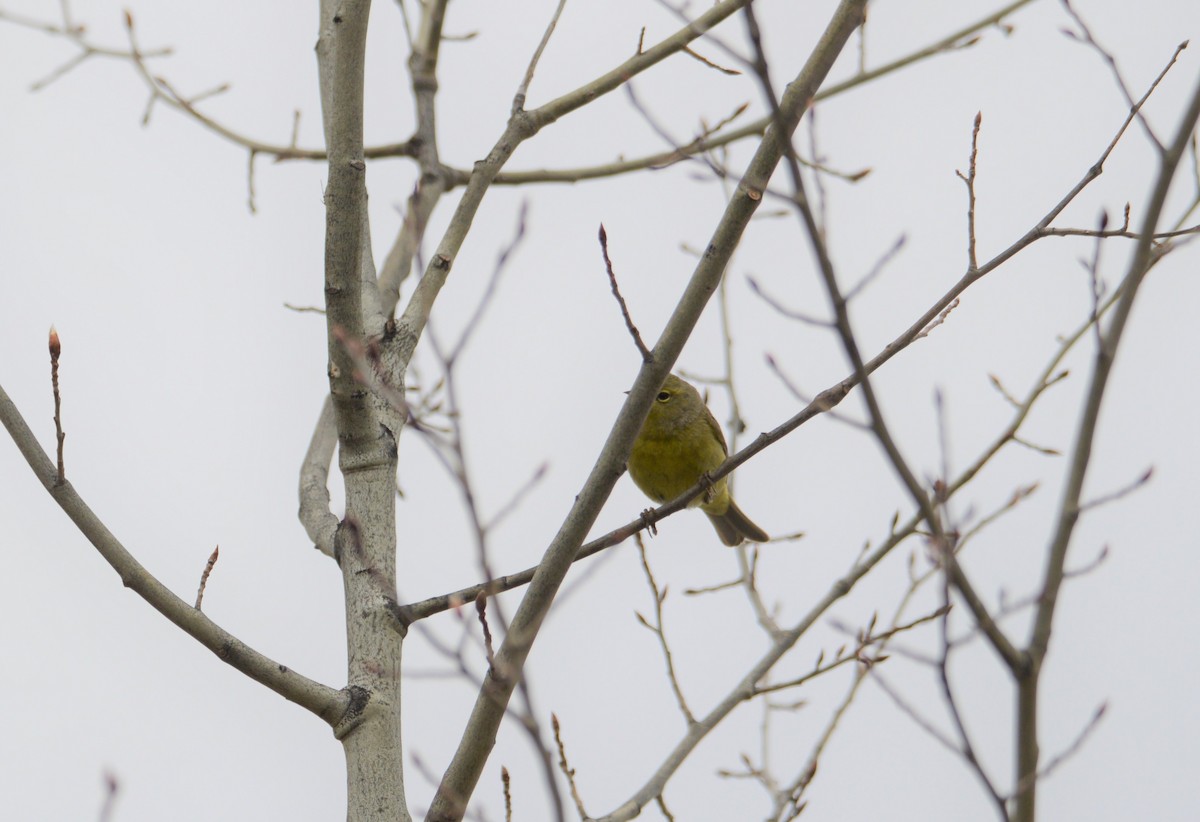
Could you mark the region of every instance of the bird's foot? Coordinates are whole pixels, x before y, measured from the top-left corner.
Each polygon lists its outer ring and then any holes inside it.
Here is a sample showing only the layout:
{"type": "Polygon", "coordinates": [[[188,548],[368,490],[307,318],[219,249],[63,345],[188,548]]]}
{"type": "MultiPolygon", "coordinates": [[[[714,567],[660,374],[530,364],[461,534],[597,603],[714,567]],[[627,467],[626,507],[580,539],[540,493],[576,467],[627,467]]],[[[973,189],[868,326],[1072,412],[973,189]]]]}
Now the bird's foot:
{"type": "Polygon", "coordinates": [[[645,528],[652,537],[657,535],[656,519],[654,517],[654,508],[646,508],[641,512],[640,516],[645,528]]]}

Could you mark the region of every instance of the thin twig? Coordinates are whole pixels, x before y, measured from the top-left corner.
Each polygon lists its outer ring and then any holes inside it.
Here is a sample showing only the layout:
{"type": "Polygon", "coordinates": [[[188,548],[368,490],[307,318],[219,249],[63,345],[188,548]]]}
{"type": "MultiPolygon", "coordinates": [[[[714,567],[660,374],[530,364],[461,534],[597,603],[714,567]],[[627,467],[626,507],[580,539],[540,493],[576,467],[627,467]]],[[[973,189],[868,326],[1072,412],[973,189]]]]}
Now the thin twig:
{"type": "Polygon", "coordinates": [[[812,670],[808,673],[784,682],[755,686],[755,694],[767,694],[798,687],[830,671],[852,662],[868,666],[884,661],[886,657],[878,654],[874,657],[866,657],[865,650],[873,646],[884,644],[887,640],[929,622],[940,618],[949,611],[949,605],[944,605],[937,610],[901,625],[896,625],[877,634],[860,634],[857,638],[856,646],[852,653],[838,653],[832,661],[826,662],[824,652],[819,656],[812,670]]]}
{"type": "Polygon", "coordinates": [[[742,72],[718,64],[700,54],[693,49],[689,47],[682,50],[684,53],[710,68],[714,69],[723,74],[731,76],[740,76],[742,72]]]}
{"type": "Polygon", "coordinates": [[[640,534],[635,534],[635,540],[644,573],[654,601],[655,622],[651,624],[641,613],[635,612],[638,622],[657,636],[667,669],[667,677],[681,712],[689,725],[694,724],[696,720],[686,701],[674,665],[671,649],[666,637],[663,622],[663,604],[667,595],[667,590],[659,588],[650,567],[644,542],[640,534]]]}
{"type": "Polygon", "coordinates": [[[496,673],[494,666],[494,652],[492,635],[488,623],[486,615],[486,607],[487,597],[484,592],[480,592],[475,601],[475,606],[478,619],[481,627],[484,640],[487,661],[490,670],[496,673]]]}
{"type": "MultiPolygon", "coordinates": [[[[1100,274],[1102,252],[1104,246],[1103,237],[1097,236],[1093,243],[1093,251],[1090,259],[1080,259],[1081,263],[1088,275],[1091,305],[1093,316],[1096,317],[1104,295],[1104,283],[1100,274]]],[[[1106,229],[1108,222],[1108,215],[1106,210],[1102,210],[1098,220],[1098,231],[1102,232],[1106,229]]],[[[1097,347],[1103,344],[1101,327],[1097,321],[1093,327],[1097,347]]]]}
{"type": "MultiPolygon", "coordinates": [[[[1038,772],[1035,781],[1039,781],[1050,775],[1060,766],[1078,752],[1086,741],[1097,728],[1107,712],[1107,703],[1101,703],[1096,709],[1088,722],[1068,747],[1050,759],[1038,772]]],[[[1016,789],[1017,794],[1023,791],[1025,786],[1019,783],[1016,789]]]]}
{"type": "Polygon", "coordinates": [[[551,714],[553,734],[559,755],[559,767],[567,780],[571,794],[581,818],[587,820],[592,818],[585,811],[582,799],[577,787],[575,780],[576,771],[569,766],[565,750],[565,745],[562,740],[560,722],[556,714],[551,714]]]}
{"type": "Polygon", "coordinates": [[[116,800],[119,793],[120,784],[116,776],[111,772],[106,770],[103,775],[104,788],[105,792],[100,812],[98,816],[98,822],[111,822],[116,800]]]}
{"type": "Polygon", "coordinates": [[[993,802],[999,815],[1000,822],[1008,822],[1005,800],[1000,794],[976,753],[975,747],[960,710],[950,679],[949,670],[950,658],[953,648],[949,640],[949,604],[951,593],[951,583],[949,577],[944,576],[941,595],[945,610],[939,622],[940,653],[936,665],[937,677],[947,709],[958,737],[961,756],[967,763],[993,802]]]}
{"type": "Polygon", "coordinates": [[[1027,647],[1032,666],[1018,679],[1017,740],[1017,781],[1021,788],[1017,795],[1014,819],[1018,822],[1032,822],[1036,817],[1037,775],[1039,771],[1038,710],[1040,700],[1039,674],[1048,650],[1058,599],[1065,576],[1067,554],[1080,514],[1081,495],[1094,445],[1099,415],[1115,359],[1139,289],[1151,267],[1163,258],[1151,241],[1164,209],[1168,192],[1200,116],[1200,86],[1199,82],[1192,92],[1174,138],[1161,154],[1159,171],[1147,201],[1139,240],[1118,290],[1119,296],[1095,359],[1067,469],[1065,486],[1048,547],[1042,586],[1027,647]]]}
{"type": "Polygon", "coordinates": [[[52,324],[49,334],[49,350],[51,362],[52,391],[54,404],[54,420],[56,432],[57,476],[57,483],[61,485],[65,480],[64,447],[65,433],[62,426],[61,417],[61,398],[59,382],[59,363],[61,352],[61,342],[57,330],[52,324]]]}
{"type": "Polygon", "coordinates": [[[937,513],[929,496],[919,482],[901,453],[889,430],[850,322],[847,303],[839,284],[824,236],[809,202],[801,173],[790,138],[784,139],[789,133],[769,73],[759,25],[751,3],[742,9],[748,34],[754,52],[753,67],[773,116],[773,128],[780,137],[784,165],[789,174],[793,194],[790,199],[802,226],[823,283],[843,349],[851,363],[869,414],[870,424],[876,439],[887,455],[893,469],[923,513],[932,533],[940,538],[941,527],[937,513]]]}
{"type": "Polygon", "coordinates": [[[447,367],[451,367],[458,361],[468,342],[480,324],[485,312],[491,303],[499,283],[511,259],[525,238],[527,227],[528,201],[522,201],[517,217],[512,239],[498,254],[491,276],[470,317],[453,349],[443,358],[447,367]]]}
{"type": "Polygon", "coordinates": [[[248,209],[251,214],[257,214],[256,199],[255,172],[255,165],[258,152],[252,149],[248,152],[247,171],[247,201],[248,209]]]}
{"type": "Polygon", "coordinates": [[[6,392],[0,386],[0,419],[38,480],[83,534],[117,573],[124,584],[180,628],[218,656],[222,661],[312,712],[335,727],[346,717],[351,695],[301,676],[292,668],[269,658],[246,645],[168,589],[131,555],[77,493],[69,481],[57,482],[55,468],[6,392]]]}
{"type": "Polygon", "coordinates": [[[886,267],[903,249],[907,240],[906,235],[901,234],[892,245],[879,258],[868,272],[853,286],[846,290],[845,299],[850,302],[876,279],[886,267]]]}
{"type": "Polygon", "coordinates": [[[545,30],[540,41],[531,58],[521,83],[513,98],[512,113],[524,111],[528,89],[533,79],[537,66],[562,14],[566,4],[566,0],[560,0],[545,30]]]}
{"type": "MultiPolygon", "coordinates": [[[[1124,228],[1103,230],[1076,228],[1048,228],[1043,231],[1043,236],[1050,236],[1063,237],[1074,236],[1108,238],[1121,238],[1139,240],[1142,236],[1139,232],[1129,230],[1127,224],[1124,228]]],[[[1192,237],[1200,234],[1200,225],[1194,225],[1170,231],[1155,232],[1151,237],[1152,240],[1163,240],[1181,237],[1192,237]]]]}
{"type": "MultiPolygon", "coordinates": [[[[1050,224],[1094,179],[1132,121],[1129,114],[1099,158],[1067,194],[1051,207],[1033,228],[974,272],[968,272],[903,332],[882,348],[866,365],[866,373],[873,373],[936,325],[959,304],[959,296],[972,285],[1044,236],[1050,224]]],[[[801,411],[730,456],[726,463],[710,473],[713,481],[725,476],[772,444],[816,417],[838,406],[858,383],[857,375],[852,373],[819,393],[801,411]]],[[[1044,391],[1067,376],[1067,372],[1057,370],[1065,354],[1091,326],[1090,320],[1065,340],[1025,402],[1019,404],[1019,411],[1010,425],[976,464],[950,486],[947,493],[953,493],[973,478],[983,464],[1008,442],[1026,443],[1015,436],[1031,407],[1044,391]]],[[[479,590],[504,591],[527,584],[538,569],[533,567],[405,606],[397,606],[398,620],[404,624],[443,611],[457,603],[473,600],[479,590]]],[[[688,501],[705,490],[698,484],[679,497],[581,547],[574,557],[578,561],[619,543],[634,533],[683,509],[688,501]]],[[[1143,105],[1163,78],[1165,68],[1138,104],[1143,105]]],[[[1118,291],[1109,298],[1101,314],[1113,305],[1119,295],[1118,291]]]]}
{"type": "Polygon", "coordinates": [[[1080,503],[1079,508],[1080,513],[1092,509],[1097,508],[1118,500],[1138,490],[1152,479],[1154,471],[1153,467],[1149,467],[1137,478],[1125,486],[1107,494],[1102,495],[1092,500],[1080,503]]]}
{"type": "Polygon", "coordinates": [[[961,554],[965,545],[969,543],[971,539],[980,533],[986,528],[1006,514],[1014,510],[1018,504],[1035,493],[1040,484],[1035,482],[1024,486],[1020,486],[1015,489],[1007,501],[996,510],[981,518],[968,529],[961,532],[956,542],[955,552],[961,554]]]}
{"type": "Polygon", "coordinates": [[[832,327],[833,323],[829,320],[821,318],[789,308],[763,288],[753,276],[747,276],[746,280],[751,291],[782,316],[810,325],[827,329],[832,327]]]}
{"type": "Polygon", "coordinates": [[[440,158],[439,141],[436,124],[436,100],[439,87],[437,71],[448,0],[433,0],[420,4],[421,15],[419,29],[415,34],[411,31],[407,14],[402,12],[410,53],[407,65],[416,115],[416,126],[410,141],[420,173],[404,214],[403,222],[391,249],[386,256],[379,273],[378,284],[382,308],[386,316],[394,316],[399,299],[400,286],[413,273],[415,260],[419,267],[425,267],[419,258],[429,221],[447,187],[446,178],[440,158]]]}
{"type": "MultiPolygon", "coordinates": [[[[1127,105],[1132,108],[1136,107],[1134,99],[1117,65],[1115,57],[1094,38],[1090,28],[1072,6],[1069,0],[1061,0],[1062,5],[1067,13],[1079,28],[1079,33],[1063,28],[1062,33],[1090,47],[1100,55],[1109,68],[1115,82],[1127,105]]],[[[1165,149],[1144,117],[1139,110],[1138,119],[1148,137],[1160,153],[1165,149]]]]}
{"type": "Polygon", "coordinates": [[[285,301],[282,305],[287,309],[299,313],[315,313],[323,316],[327,311],[322,307],[316,306],[303,306],[295,305],[285,301]]]}
{"type": "Polygon", "coordinates": [[[501,770],[501,778],[505,812],[505,822],[512,822],[513,816],[511,785],[511,778],[508,769],[502,765],[501,770]]]}
{"type": "Polygon", "coordinates": [[[194,606],[196,610],[201,610],[202,600],[209,577],[219,557],[219,544],[210,555],[202,572],[194,606]]]}
{"type": "Polygon", "coordinates": [[[963,752],[953,740],[936,726],[893,688],[877,669],[873,668],[868,670],[873,680],[903,714],[907,716],[932,738],[952,753],[961,756],[963,752]]]}
{"type": "MultiPolygon", "coordinates": [[[[812,397],[803,392],[783,369],[774,355],[769,353],[763,358],[770,369],[789,392],[799,401],[806,404],[814,402],[812,397]]],[[[825,415],[837,421],[862,431],[870,431],[869,425],[832,409],[825,410],[825,415]]]]}
{"type": "Polygon", "coordinates": [[[975,117],[973,127],[968,172],[965,176],[960,172],[956,172],[957,176],[966,184],[968,195],[968,270],[974,270],[978,269],[976,229],[976,178],[979,134],[981,129],[982,113],[978,112],[975,117]]]}
{"type": "Polygon", "coordinates": [[[606,229],[602,223],[599,228],[598,236],[607,273],[610,283],[612,292],[618,303],[627,328],[642,357],[644,363],[651,363],[654,358],[642,339],[639,331],[633,322],[626,303],[620,291],[608,250],[608,243],[606,229]]]}
{"type": "Polygon", "coordinates": [[[519,508],[521,504],[528,495],[546,475],[550,465],[544,462],[537,467],[529,478],[512,496],[509,501],[500,507],[483,525],[485,530],[492,531],[508,516],[519,508]]]}

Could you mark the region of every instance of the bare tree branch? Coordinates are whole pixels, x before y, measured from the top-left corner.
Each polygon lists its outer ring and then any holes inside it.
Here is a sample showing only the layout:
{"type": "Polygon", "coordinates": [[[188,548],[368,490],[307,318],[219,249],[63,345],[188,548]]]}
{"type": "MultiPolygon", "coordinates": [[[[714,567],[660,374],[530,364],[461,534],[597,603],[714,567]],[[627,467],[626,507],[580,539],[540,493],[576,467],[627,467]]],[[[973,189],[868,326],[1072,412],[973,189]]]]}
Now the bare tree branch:
{"type": "Polygon", "coordinates": [[[1136,249],[1119,289],[1120,295],[1096,353],[1092,374],[1070,459],[1066,485],[1058,512],[1056,526],[1049,544],[1044,579],[1028,646],[1032,668],[1018,683],[1017,781],[1022,785],[1016,799],[1015,822],[1034,822],[1036,803],[1036,781],[1029,778],[1038,772],[1039,749],[1037,724],[1038,686],[1041,666],[1047,652],[1060,589],[1065,576],[1067,550],[1080,513],[1082,491],[1093,446],[1099,414],[1117,351],[1141,283],[1158,256],[1152,239],[1157,229],[1168,191],[1200,116],[1200,88],[1198,84],[1181,119],[1174,138],[1161,154],[1159,172],[1148,200],[1136,249]]]}
{"type": "MultiPolygon", "coordinates": [[[[453,797],[469,795],[477,782],[512,690],[543,620],[574,557],[616,481],[653,397],[691,332],[761,198],[761,192],[780,157],[789,131],[765,138],[709,243],[714,252],[701,261],[654,350],[655,363],[643,367],[590,475],[549,548],[510,625],[510,630],[496,657],[499,666],[512,674],[503,681],[489,679],[478,697],[470,721],[427,817],[432,822],[460,819],[453,797]]],[[[844,0],[806,65],[788,90],[781,107],[792,130],[863,14],[864,0],[844,0]]],[[[568,95],[538,110],[544,114],[569,110],[584,101],[568,95]]],[[[707,29],[707,23],[687,28],[674,38],[681,47],[694,31],[707,29]]],[[[633,59],[662,59],[662,49],[654,49],[633,59]]],[[[623,78],[605,78],[600,84],[619,85],[623,78]]],[[[637,805],[639,809],[657,794],[656,790],[637,805]]],[[[712,10],[698,19],[709,21],[712,10]]]]}
{"type": "Polygon", "coordinates": [[[323,404],[307,451],[301,467],[299,495],[299,519],[314,546],[323,553],[332,558],[334,554],[334,540],[339,521],[330,509],[330,496],[328,488],[329,468],[337,443],[337,432],[331,398],[327,397],[323,404]]]}
{"type": "Polygon", "coordinates": [[[304,677],[253,649],[223,629],[200,611],[174,594],[134,558],[79,496],[69,481],[58,482],[56,470],[4,389],[0,386],[0,419],[37,478],[85,537],[118,574],[125,586],[131,589],[169,620],[218,656],[221,660],[289,700],[299,704],[334,726],[344,719],[352,704],[352,696],[304,677]]]}
{"type": "Polygon", "coordinates": [[[317,52],[324,131],[329,154],[325,200],[325,292],[330,395],[337,427],[340,467],[345,480],[345,516],[334,535],[334,554],[342,571],[347,627],[347,681],[361,702],[353,721],[339,729],[348,775],[347,819],[385,818],[409,820],[404,780],[373,778],[380,773],[401,774],[403,765],[400,729],[400,671],[402,634],[379,629],[386,618],[385,595],[396,596],[396,498],[397,440],[406,421],[385,399],[361,389],[346,339],[379,348],[378,363],[388,385],[402,387],[407,358],[396,353],[404,344],[389,323],[385,328],[371,252],[363,146],[365,52],[370,0],[321,0],[317,52]]]}

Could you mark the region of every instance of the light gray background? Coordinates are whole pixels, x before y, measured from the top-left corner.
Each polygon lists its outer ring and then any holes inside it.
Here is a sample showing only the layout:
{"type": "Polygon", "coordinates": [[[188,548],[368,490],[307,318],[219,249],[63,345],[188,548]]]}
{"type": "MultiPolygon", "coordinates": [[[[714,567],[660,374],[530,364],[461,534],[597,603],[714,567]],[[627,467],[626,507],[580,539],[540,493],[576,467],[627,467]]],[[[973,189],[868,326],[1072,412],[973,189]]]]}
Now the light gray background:
{"type": "MultiPolygon", "coordinates": [[[[150,570],[187,600],[214,545],[222,549],[204,610],[256,648],[329,685],[345,681],[341,583],[331,562],[311,549],[295,517],[297,470],[326,387],[324,320],[282,306],[322,302],[322,165],[257,162],[257,215],[247,211],[246,153],[160,106],[142,129],[146,92],[127,63],[96,58],[35,95],[27,87],[75,54],[67,43],[1,22],[0,379],[49,448],[53,441],[45,331],[60,329],[68,474],[80,493],[150,570]]],[[[0,443],[2,757],[0,795],[8,819],[95,819],[106,771],[121,782],[117,820],[334,819],[345,815],[340,748],[324,725],[219,662],[130,593],[50,501],[7,441],[0,443]]],[[[1109,714],[1084,747],[1042,786],[1045,819],[1195,819],[1199,735],[1195,529],[1197,252],[1189,247],[1154,270],[1142,291],[1111,386],[1087,492],[1091,498],[1124,486],[1153,464],[1155,479],[1137,494],[1087,515],[1076,534],[1070,566],[1083,566],[1109,545],[1109,560],[1065,588],[1043,690],[1044,754],[1067,747],[1102,701],[1109,714]]],[[[544,461],[546,479],[494,535],[493,562],[506,572],[535,563],[578,489],[639,365],[603,275],[594,233],[603,220],[625,295],[645,337],[655,339],[693,265],[724,204],[722,190],[694,163],[590,184],[490,191],[433,317],[433,331],[450,341],[468,318],[527,198],[530,228],[463,362],[460,389],[472,471],[485,512],[496,512],[544,461]]],[[[844,281],[853,283],[903,233],[907,248],[852,308],[864,351],[876,352],[960,276],[965,264],[965,171],[973,116],[981,110],[979,247],[986,259],[1025,232],[1088,169],[1127,109],[1099,57],[1059,31],[1070,24],[1057,3],[1039,2],[965,51],[942,56],[828,102],[817,111],[818,145],[833,167],[874,172],[857,186],[827,180],[829,241],[844,281]]],[[[965,465],[1009,418],[987,375],[1021,393],[1088,309],[1087,240],[1045,239],[970,291],[946,324],[880,374],[877,384],[906,456],[929,478],[941,467],[933,390],[945,393],[952,466],[965,465]]],[[[583,583],[553,613],[529,663],[540,718],[558,713],[589,813],[607,813],[640,785],[682,731],[653,638],[633,617],[651,603],[631,545],[572,571],[583,583]]],[[[874,445],[858,430],[819,419],[741,469],[736,491],[746,511],[772,533],[805,530],[805,540],[764,551],[763,588],[795,620],[908,503],[874,445]]],[[[313,4],[277,2],[134,5],[141,46],[175,48],[153,67],[186,94],[233,82],[202,109],[242,133],[286,143],[293,109],[302,109],[301,145],[319,145],[313,4]]],[[[990,807],[968,771],[868,684],[822,760],[806,819],[988,819],[990,807]]],[[[729,273],[737,383],[749,436],[778,425],[799,407],[763,363],[769,351],[809,394],[841,380],[848,368],[829,332],[781,319],[746,289],[750,273],[788,304],[818,314],[824,298],[792,218],[757,220],[729,273]]],[[[670,519],[650,545],[683,683],[695,711],[707,711],[766,646],[740,593],[684,598],[683,590],[733,578],[738,566],[696,513],[670,519]]],[[[466,169],[492,145],[552,4],[454,1],[446,29],[477,38],[444,46],[439,102],[443,160],[466,169]]],[[[959,516],[996,509],[1017,485],[1041,481],[1039,493],[975,544],[965,562],[984,595],[1025,596],[1038,576],[1065,461],[1011,449],[956,504],[959,516]]],[[[411,431],[401,440],[401,597],[415,600],[478,580],[455,488],[411,431]]],[[[570,3],[530,92],[535,106],[624,60],[645,25],[650,43],[676,28],[672,15],[654,2],[570,3]]],[[[713,775],[759,753],[760,707],[746,706],[706,742],[666,789],[677,819],[760,819],[763,794],[753,783],[713,775]]],[[[1200,7],[1190,0],[1077,3],[1140,95],[1180,41],[1200,33],[1200,7]]],[[[510,169],[579,166],[664,148],[618,92],[549,128],[515,154],[510,169]]],[[[680,141],[761,94],[748,78],[726,78],[681,55],[636,81],[637,96],[680,141]]],[[[393,3],[374,7],[368,64],[367,143],[402,141],[412,132],[402,28],[393,3]]],[[[475,689],[456,678],[413,677],[404,704],[408,751],[436,776],[455,747],[475,689]]],[[[984,760],[1003,784],[1010,772],[1010,688],[982,645],[963,653],[953,671],[984,760]]],[[[870,66],[920,47],[999,6],[998,2],[874,3],[866,43],[870,66]]],[[[1086,228],[1131,200],[1136,222],[1156,166],[1136,127],[1096,183],[1058,223],[1086,228]]],[[[785,779],[806,755],[851,672],[847,669],[804,689],[805,709],[773,718],[772,754],[785,779]]],[[[499,765],[512,770],[518,819],[547,819],[540,776],[522,734],[505,728],[476,796],[500,819],[499,765]]],[[[794,76],[833,3],[761,3],[777,84],[794,76]]],[[[377,261],[392,242],[414,174],[409,161],[371,162],[368,174],[377,261]]],[[[1030,439],[1066,450],[1089,363],[1083,349],[1030,421],[1030,439]]],[[[916,543],[899,552],[832,614],[852,627],[891,613],[916,543]]],[[[1200,70],[1191,47],[1146,110],[1161,135],[1170,132],[1200,70]]],[[[932,676],[896,656],[883,666],[888,679],[945,728],[932,676]]],[[[716,374],[721,363],[715,304],[679,361],[690,373],[716,374]]],[[[72,3],[96,43],[125,44],[120,3],[72,3]]],[[[845,639],[825,623],[780,666],[780,677],[799,674],[845,639]]],[[[629,520],[646,504],[629,481],[620,481],[596,533],[629,520]]],[[[405,646],[408,671],[424,675],[447,667],[419,636],[405,646]]],[[[415,766],[406,775],[413,810],[424,809],[433,787],[415,766]]],[[[1114,282],[1133,244],[1107,243],[1103,271],[1114,282]]],[[[5,1],[3,9],[53,20],[58,3],[5,1]]],[[[1174,191],[1175,210],[1192,196],[1189,165],[1174,191]]],[[[457,618],[442,614],[429,624],[453,640],[457,618]]],[[[436,238],[457,193],[444,199],[429,236],[436,238]]],[[[719,36],[744,49],[736,19],[719,36]]],[[[750,144],[735,149],[729,167],[741,170],[750,144]]],[[[930,649],[930,629],[905,644],[930,649]]],[[[855,70],[849,51],[834,79],[855,70]]]]}

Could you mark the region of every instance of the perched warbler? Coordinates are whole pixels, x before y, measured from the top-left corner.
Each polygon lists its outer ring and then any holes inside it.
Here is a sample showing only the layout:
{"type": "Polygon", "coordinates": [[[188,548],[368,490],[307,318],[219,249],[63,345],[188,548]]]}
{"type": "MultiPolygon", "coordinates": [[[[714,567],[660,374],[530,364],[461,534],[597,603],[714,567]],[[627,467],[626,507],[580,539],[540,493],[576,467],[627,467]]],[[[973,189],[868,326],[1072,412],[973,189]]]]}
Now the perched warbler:
{"type": "MultiPolygon", "coordinates": [[[[669,501],[696,484],[704,474],[715,469],[725,461],[729,452],[721,428],[694,386],[673,375],[668,375],[633,445],[628,462],[628,470],[633,481],[649,498],[658,503],[669,501]]],[[[690,501],[689,507],[698,507],[708,516],[724,545],[735,546],[744,541],[766,542],[770,537],[743,513],[731,497],[726,477],[712,483],[711,489],[690,501]]]]}

